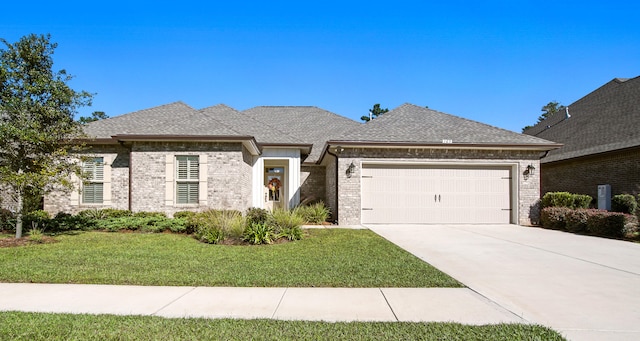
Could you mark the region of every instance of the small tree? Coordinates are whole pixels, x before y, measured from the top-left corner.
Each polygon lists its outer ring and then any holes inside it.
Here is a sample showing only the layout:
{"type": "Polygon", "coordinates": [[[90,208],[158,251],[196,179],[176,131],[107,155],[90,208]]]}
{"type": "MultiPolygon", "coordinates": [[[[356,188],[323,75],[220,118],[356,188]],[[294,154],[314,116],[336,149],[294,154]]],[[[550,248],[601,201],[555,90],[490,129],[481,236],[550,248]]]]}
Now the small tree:
{"type": "Polygon", "coordinates": [[[16,198],[17,206],[16,239],[22,237],[22,217],[24,213],[24,198],[31,193],[45,194],[58,184],[68,188],[72,187],[69,174],[80,171],[73,153],[75,147],[73,141],[83,136],[80,123],[74,121],[73,118],[79,107],[91,104],[92,95],[84,91],[76,92],[66,84],[73,78],[65,70],[53,71],[53,54],[57,44],[50,42],[50,35],[38,35],[32,34],[21,38],[16,44],[10,44],[4,39],[0,39],[7,49],[0,49],[0,182],[9,187],[16,198]]]}
{"type": "Polygon", "coordinates": [[[371,117],[369,116],[362,116],[361,119],[362,121],[367,122],[378,117],[378,116],[383,114],[389,111],[388,108],[381,109],[380,104],[374,104],[373,108],[369,110],[371,117]]]}

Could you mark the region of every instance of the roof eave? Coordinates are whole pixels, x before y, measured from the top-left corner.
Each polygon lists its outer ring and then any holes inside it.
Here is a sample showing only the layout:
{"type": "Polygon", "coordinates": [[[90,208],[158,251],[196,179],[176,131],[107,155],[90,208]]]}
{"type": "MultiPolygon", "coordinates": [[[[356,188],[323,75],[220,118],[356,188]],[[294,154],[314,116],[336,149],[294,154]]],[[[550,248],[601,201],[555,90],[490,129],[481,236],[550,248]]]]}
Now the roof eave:
{"type": "Polygon", "coordinates": [[[254,137],[250,136],[226,136],[204,135],[150,135],[128,134],[120,134],[111,136],[111,138],[90,138],[79,140],[82,142],[89,144],[117,144],[125,142],[240,142],[253,155],[260,155],[261,151],[254,137]]]}
{"type": "Polygon", "coordinates": [[[302,154],[310,154],[313,146],[313,144],[306,144],[284,143],[261,143],[259,144],[263,149],[264,147],[271,148],[296,149],[300,150],[302,154]]]}
{"type": "Polygon", "coordinates": [[[339,147],[360,148],[381,148],[385,149],[404,148],[431,149],[465,149],[488,150],[515,150],[538,151],[547,151],[560,148],[564,144],[554,143],[527,144],[503,143],[438,143],[398,142],[366,141],[353,141],[331,140],[326,142],[320,157],[317,163],[322,163],[324,157],[331,146],[339,147]]]}

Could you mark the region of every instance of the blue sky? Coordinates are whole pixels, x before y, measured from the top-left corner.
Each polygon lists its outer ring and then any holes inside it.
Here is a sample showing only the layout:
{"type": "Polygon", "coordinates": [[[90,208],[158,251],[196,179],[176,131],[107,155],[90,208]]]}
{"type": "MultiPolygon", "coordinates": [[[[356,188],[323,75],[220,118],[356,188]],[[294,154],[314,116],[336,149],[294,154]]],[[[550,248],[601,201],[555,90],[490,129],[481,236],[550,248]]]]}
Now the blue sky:
{"type": "Polygon", "coordinates": [[[454,1],[250,1],[230,2],[184,0],[168,2],[109,1],[104,4],[88,1],[50,1],[10,2],[3,4],[3,18],[0,22],[0,37],[12,42],[29,33],[50,33],[59,46],[54,56],[56,68],[63,68],[76,77],[71,84],[74,89],[96,93],[92,107],[80,110],[84,116],[98,110],[114,116],[180,100],[198,109],[222,103],[241,110],[260,105],[314,105],[357,120],[376,103],[391,109],[407,102],[519,132],[523,126],[535,123],[543,105],[552,100],[568,105],[616,77],[628,78],[640,76],[640,4],[635,1],[454,1]]]}

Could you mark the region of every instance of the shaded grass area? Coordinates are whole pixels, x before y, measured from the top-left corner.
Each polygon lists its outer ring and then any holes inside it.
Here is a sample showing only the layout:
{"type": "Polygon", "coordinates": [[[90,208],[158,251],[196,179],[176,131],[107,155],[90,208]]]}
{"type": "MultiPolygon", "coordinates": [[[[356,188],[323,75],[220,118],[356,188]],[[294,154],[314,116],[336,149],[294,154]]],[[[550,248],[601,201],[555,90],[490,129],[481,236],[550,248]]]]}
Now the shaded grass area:
{"type": "Polygon", "coordinates": [[[0,248],[0,282],[69,283],[94,284],[192,286],[287,287],[463,287],[460,283],[414,256],[368,230],[332,229],[310,229],[303,240],[289,243],[255,246],[211,245],[201,243],[186,235],[167,234],[119,233],[91,232],[56,236],[57,243],[8,248],[0,248]]]}
{"type": "Polygon", "coordinates": [[[143,316],[83,315],[7,312],[0,312],[0,339],[21,340],[550,340],[565,340],[557,332],[542,326],[515,324],[472,326],[450,323],[366,322],[335,323],[300,321],[257,320],[207,319],[171,319],[143,316]]]}

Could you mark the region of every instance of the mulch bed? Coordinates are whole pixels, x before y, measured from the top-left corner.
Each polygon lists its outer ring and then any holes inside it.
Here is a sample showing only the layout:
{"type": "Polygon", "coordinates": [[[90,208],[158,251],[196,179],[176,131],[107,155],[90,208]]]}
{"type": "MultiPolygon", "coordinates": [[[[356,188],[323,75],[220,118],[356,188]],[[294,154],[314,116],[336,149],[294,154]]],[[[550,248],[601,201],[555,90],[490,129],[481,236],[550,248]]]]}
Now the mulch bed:
{"type": "Polygon", "coordinates": [[[41,240],[36,241],[32,240],[28,237],[16,238],[0,238],[0,248],[16,247],[39,244],[53,243],[57,241],[52,237],[47,236],[43,236],[41,240]]]}

